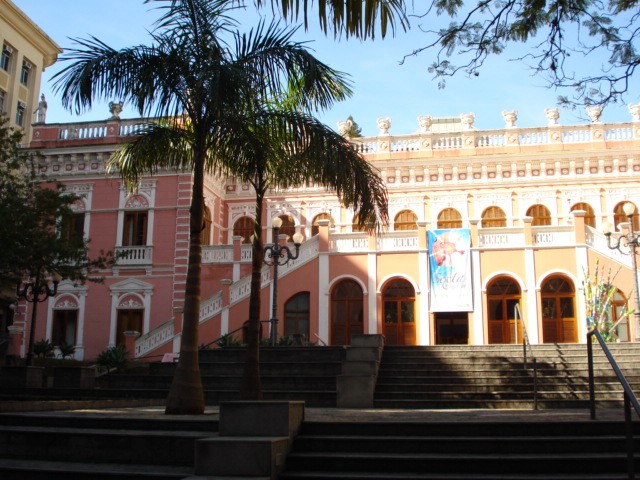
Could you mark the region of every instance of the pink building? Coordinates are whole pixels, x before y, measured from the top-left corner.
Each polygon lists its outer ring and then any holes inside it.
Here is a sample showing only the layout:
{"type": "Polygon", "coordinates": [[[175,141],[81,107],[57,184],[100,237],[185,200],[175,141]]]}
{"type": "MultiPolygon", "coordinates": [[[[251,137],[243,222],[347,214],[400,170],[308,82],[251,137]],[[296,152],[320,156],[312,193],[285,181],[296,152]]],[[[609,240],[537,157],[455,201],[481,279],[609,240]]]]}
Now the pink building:
{"type": "MultiPolygon", "coordinates": [[[[418,119],[419,133],[393,135],[390,118],[379,122],[381,130],[377,137],[351,139],[365,157],[378,168],[389,189],[390,229],[375,237],[353,228],[354,213],[318,184],[270,192],[263,225],[279,216],[284,222],[280,233],[290,237],[297,231],[305,236],[298,258],[279,269],[277,299],[278,333],[320,344],[348,344],[353,333],[384,333],[387,344],[480,344],[520,342],[524,325],[531,343],[584,342],[587,329],[582,280],[595,266],[617,274],[613,282],[618,289],[610,313],[615,318],[627,298],[635,309],[636,289],[631,252],[609,248],[602,228],[609,222],[620,232],[629,232],[629,219],[622,210],[625,203],[640,206],[640,120],[636,114],[629,123],[603,124],[596,115],[591,124],[562,126],[554,116],[545,127],[518,128],[513,112],[504,112],[506,125],[501,130],[477,130],[474,116],[418,119]],[[516,321],[516,305],[523,321],[516,321]]],[[[104,273],[105,283],[76,286],[63,280],[56,296],[41,305],[35,338],[75,344],[77,359],[92,359],[109,346],[127,342],[125,332],[139,332],[132,355],[156,359],[179,348],[188,245],[188,211],[191,189],[191,174],[165,170],[144,179],[135,195],[128,195],[118,175],[105,172],[105,164],[113,152],[134,133],[144,119],[122,120],[115,116],[103,122],[35,125],[31,147],[42,155],[42,172],[65,183],[68,189],[81,195],[75,225],[91,242],[91,249],[125,252],[115,266],[104,273]]],[[[204,233],[200,344],[206,344],[241,327],[248,315],[250,249],[254,196],[250,186],[231,178],[206,178],[207,223],[204,233]]],[[[30,304],[18,303],[12,326],[21,355],[25,355],[30,304]]],[[[261,319],[271,318],[273,270],[264,266],[261,319]]],[[[640,328],[633,316],[616,327],[620,341],[638,341],[640,328]]],[[[633,230],[639,232],[637,208],[631,217],[633,230]]],[[[272,243],[272,228],[266,228],[263,238],[272,243]]]]}

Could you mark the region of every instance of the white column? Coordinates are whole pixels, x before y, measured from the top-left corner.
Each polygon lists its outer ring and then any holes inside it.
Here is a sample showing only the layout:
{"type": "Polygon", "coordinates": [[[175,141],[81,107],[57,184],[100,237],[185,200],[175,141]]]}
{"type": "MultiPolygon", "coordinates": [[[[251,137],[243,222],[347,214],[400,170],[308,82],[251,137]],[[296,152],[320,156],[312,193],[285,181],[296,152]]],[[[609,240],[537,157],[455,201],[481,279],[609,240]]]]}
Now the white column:
{"type": "Polygon", "coordinates": [[[367,287],[368,291],[368,296],[367,300],[368,304],[368,333],[370,334],[383,333],[377,331],[377,288],[377,256],[375,251],[368,254],[368,263],[367,267],[368,271],[368,283],[367,287]]]}
{"type": "Polygon", "coordinates": [[[430,292],[429,285],[429,259],[427,250],[421,250],[418,254],[418,267],[420,295],[415,298],[418,303],[418,345],[431,345],[431,334],[429,308],[429,296],[430,292]]]}
{"type": "Polygon", "coordinates": [[[471,344],[476,345],[484,345],[485,341],[484,336],[484,323],[482,299],[482,283],[480,261],[480,251],[474,248],[471,252],[472,278],[473,312],[473,336],[471,344]]]}
{"type": "Polygon", "coordinates": [[[540,340],[537,303],[536,273],[535,269],[534,252],[532,246],[527,246],[524,251],[525,259],[525,276],[527,305],[525,323],[529,340],[532,345],[539,344],[540,340]]]}
{"type": "MultiPolygon", "coordinates": [[[[319,320],[318,333],[319,339],[329,345],[329,333],[330,311],[329,306],[330,300],[328,288],[329,282],[329,256],[325,253],[320,253],[318,259],[319,266],[318,273],[318,316],[319,320]]],[[[312,338],[311,341],[315,341],[317,340],[312,338]]]]}

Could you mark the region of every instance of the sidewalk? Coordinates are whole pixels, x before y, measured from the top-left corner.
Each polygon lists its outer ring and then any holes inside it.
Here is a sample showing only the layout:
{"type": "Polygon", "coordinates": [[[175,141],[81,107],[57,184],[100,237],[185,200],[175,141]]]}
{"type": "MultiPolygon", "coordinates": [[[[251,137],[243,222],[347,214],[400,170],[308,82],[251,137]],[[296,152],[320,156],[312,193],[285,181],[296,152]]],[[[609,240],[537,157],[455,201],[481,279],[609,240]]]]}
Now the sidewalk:
{"type": "MultiPolygon", "coordinates": [[[[590,414],[588,409],[516,410],[477,409],[463,410],[425,410],[369,409],[311,408],[305,408],[305,420],[319,422],[493,422],[590,421],[590,414]]],[[[82,415],[129,416],[138,417],[148,415],[164,415],[164,406],[125,406],[113,408],[97,408],[88,406],[69,410],[39,411],[40,414],[65,416],[82,415]]],[[[624,410],[620,409],[599,409],[596,413],[596,421],[624,421],[624,410]]],[[[215,406],[208,406],[205,411],[205,415],[211,418],[219,416],[219,408],[215,406]]],[[[632,415],[632,421],[640,421],[636,416],[632,415]]]]}

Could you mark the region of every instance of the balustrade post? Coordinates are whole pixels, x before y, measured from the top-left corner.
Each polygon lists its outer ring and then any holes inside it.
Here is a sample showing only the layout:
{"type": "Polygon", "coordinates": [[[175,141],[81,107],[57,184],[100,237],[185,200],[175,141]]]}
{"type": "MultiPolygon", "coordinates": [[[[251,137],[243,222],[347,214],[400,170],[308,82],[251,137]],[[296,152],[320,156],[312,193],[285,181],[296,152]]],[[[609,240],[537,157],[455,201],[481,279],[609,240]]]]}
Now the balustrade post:
{"type": "Polygon", "coordinates": [[[524,230],[523,228],[524,236],[524,242],[525,246],[530,246],[534,244],[533,239],[532,224],[533,218],[528,216],[524,216],[522,220],[523,220],[524,230]]]}

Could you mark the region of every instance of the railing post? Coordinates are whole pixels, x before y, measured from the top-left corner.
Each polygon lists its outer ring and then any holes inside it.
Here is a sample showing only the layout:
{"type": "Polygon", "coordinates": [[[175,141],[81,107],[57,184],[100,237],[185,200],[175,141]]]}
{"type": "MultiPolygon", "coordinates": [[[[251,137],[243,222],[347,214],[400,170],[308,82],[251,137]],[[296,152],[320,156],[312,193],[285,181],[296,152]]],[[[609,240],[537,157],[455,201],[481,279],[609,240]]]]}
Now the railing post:
{"type": "Polygon", "coordinates": [[[595,390],[594,375],[593,361],[592,332],[587,333],[587,342],[588,364],[589,386],[589,394],[590,416],[591,420],[596,420],[595,390]]]}
{"type": "Polygon", "coordinates": [[[631,420],[631,408],[629,396],[625,390],[624,395],[624,406],[625,424],[626,436],[627,458],[627,464],[628,478],[632,480],[635,479],[634,451],[633,428],[633,424],[631,420]]]}

